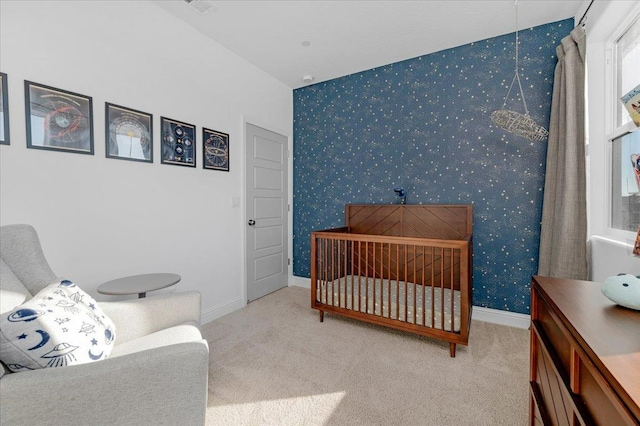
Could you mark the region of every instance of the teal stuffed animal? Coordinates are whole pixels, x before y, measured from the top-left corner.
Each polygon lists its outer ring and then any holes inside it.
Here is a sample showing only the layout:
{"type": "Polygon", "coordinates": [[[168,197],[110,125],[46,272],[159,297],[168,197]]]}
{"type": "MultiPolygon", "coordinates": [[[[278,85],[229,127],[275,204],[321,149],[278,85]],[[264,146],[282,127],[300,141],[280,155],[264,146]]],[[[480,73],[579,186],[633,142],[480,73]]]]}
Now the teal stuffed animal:
{"type": "Polygon", "coordinates": [[[640,310],[640,276],[636,276],[629,274],[620,274],[616,276],[609,277],[603,282],[601,290],[606,297],[619,305],[636,310],[640,310]]]}

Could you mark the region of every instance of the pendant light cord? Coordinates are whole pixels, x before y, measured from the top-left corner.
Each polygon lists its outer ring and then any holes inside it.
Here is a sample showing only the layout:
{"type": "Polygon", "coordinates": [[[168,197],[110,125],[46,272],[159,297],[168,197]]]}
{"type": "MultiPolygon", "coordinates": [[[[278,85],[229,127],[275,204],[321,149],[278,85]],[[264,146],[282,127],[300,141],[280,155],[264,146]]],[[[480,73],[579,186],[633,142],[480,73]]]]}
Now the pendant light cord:
{"type": "Polygon", "coordinates": [[[529,116],[528,110],[521,83],[518,70],[519,70],[519,33],[518,29],[519,25],[518,18],[518,0],[515,0],[515,15],[516,21],[515,40],[516,38],[515,47],[515,74],[508,91],[503,104],[503,109],[505,108],[511,91],[513,87],[515,81],[517,80],[525,110],[525,115],[529,116]]]}

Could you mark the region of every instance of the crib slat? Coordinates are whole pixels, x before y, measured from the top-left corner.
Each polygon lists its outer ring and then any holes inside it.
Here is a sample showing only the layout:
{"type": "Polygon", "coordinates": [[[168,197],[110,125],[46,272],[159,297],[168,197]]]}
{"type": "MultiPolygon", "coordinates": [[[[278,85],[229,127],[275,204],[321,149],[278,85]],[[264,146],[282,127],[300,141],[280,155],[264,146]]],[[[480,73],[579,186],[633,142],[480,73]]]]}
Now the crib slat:
{"type": "Polygon", "coordinates": [[[432,247],[431,250],[431,327],[435,328],[435,247],[432,247]]]}
{"type": "Polygon", "coordinates": [[[317,289],[319,293],[320,302],[324,303],[323,300],[323,288],[325,288],[324,279],[326,271],[326,256],[324,252],[325,239],[321,237],[318,241],[318,245],[317,250],[320,254],[319,256],[318,263],[319,273],[318,271],[319,279],[319,288],[317,289]]]}
{"type": "Polygon", "coordinates": [[[328,263],[327,244],[327,240],[323,238],[322,243],[321,250],[323,258],[322,265],[322,283],[323,287],[322,294],[324,302],[322,303],[328,303],[328,295],[326,291],[328,285],[327,280],[328,269],[329,267],[328,263]]]}
{"type": "Polygon", "coordinates": [[[455,331],[455,320],[454,297],[454,248],[451,248],[450,268],[451,272],[450,279],[450,309],[451,307],[450,316],[450,325],[451,323],[450,331],[455,331]]]}
{"type": "MultiPolygon", "coordinates": [[[[343,240],[343,253],[342,257],[344,261],[343,266],[342,272],[342,276],[344,280],[344,300],[343,305],[344,303],[344,308],[347,308],[347,293],[348,289],[347,276],[347,255],[348,249],[347,244],[347,240],[343,240]]],[[[341,289],[341,296],[342,294],[343,293],[341,289]]]]}
{"type": "Polygon", "coordinates": [[[333,278],[334,286],[333,293],[335,298],[337,295],[337,300],[333,302],[339,307],[341,302],[340,297],[341,278],[340,275],[341,263],[340,259],[341,251],[341,241],[334,239],[334,264],[335,272],[333,278]]]}
{"type": "Polygon", "coordinates": [[[399,321],[399,307],[400,303],[399,296],[400,271],[399,269],[400,267],[400,244],[396,244],[396,280],[395,284],[396,292],[396,314],[395,319],[399,321]]]}
{"type": "Polygon", "coordinates": [[[326,293],[328,285],[327,278],[328,280],[328,267],[329,269],[328,258],[327,247],[328,241],[325,239],[323,239],[322,244],[322,254],[323,258],[322,271],[322,279],[323,289],[322,294],[324,297],[324,303],[328,303],[328,294],[326,293]]]}
{"type": "Polygon", "coordinates": [[[449,306],[450,310],[449,317],[447,321],[449,324],[449,331],[453,331],[453,249],[449,249],[449,306]]]}
{"type": "Polygon", "coordinates": [[[441,247],[441,256],[440,279],[440,288],[441,286],[440,299],[440,314],[441,318],[440,329],[444,331],[444,318],[445,320],[444,311],[444,278],[445,274],[444,267],[444,262],[445,256],[444,247],[441,247]]]}
{"type": "Polygon", "coordinates": [[[404,321],[408,323],[408,299],[407,268],[407,257],[408,247],[405,243],[403,246],[403,257],[404,269],[403,273],[404,293],[404,321]]]}
{"type": "Polygon", "coordinates": [[[325,282],[326,303],[328,304],[330,303],[330,299],[329,288],[330,284],[329,279],[331,265],[330,260],[330,252],[329,248],[330,240],[326,240],[325,249],[325,276],[326,284],[325,282]]]}
{"type": "Polygon", "coordinates": [[[380,304],[380,299],[381,297],[377,291],[378,285],[378,279],[381,283],[383,274],[379,265],[383,262],[383,252],[382,248],[383,242],[376,242],[374,249],[376,260],[374,264],[375,272],[374,271],[373,290],[373,314],[379,317],[378,308],[380,304]]]}
{"type": "Polygon", "coordinates": [[[315,267],[315,283],[312,279],[312,291],[315,293],[311,296],[317,303],[318,299],[318,291],[321,284],[322,276],[322,255],[317,255],[321,247],[321,239],[317,238],[319,239],[312,240],[312,274],[315,267]]]}
{"type": "Polygon", "coordinates": [[[355,284],[354,275],[355,250],[355,245],[352,241],[351,244],[351,269],[350,273],[351,281],[351,310],[355,309],[354,288],[355,284]]]}
{"type": "MultiPolygon", "coordinates": [[[[383,248],[383,244],[381,241],[379,245],[380,249],[378,256],[377,254],[378,259],[376,266],[378,270],[377,275],[380,282],[380,287],[381,293],[383,288],[383,274],[382,267],[384,259],[383,248]],[[380,265],[379,268],[377,265],[380,265]]],[[[376,313],[376,307],[381,305],[382,294],[377,292],[378,286],[377,281],[374,281],[374,313],[379,316],[381,316],[383,312],[376,313]]]]}
{"type": "MultiPolygon", "coordinates": [[[[378,273],[379,273],[380,291],[377,295],[377,300],[379,308],[378,316],[383,316],[384,284],[384,257],[385,259],[384,250],[384,243],[380,242],[379,264],[378,273]]],[[[377,284],[376,289],[377,291],[377,284]]]]}
{"type": "Polygon", "coordinates": [[[425,278],[426,272],[425,272],[426,250],[426,246],[422,246],[422,325],[426,327],[425,320],[426,313],[425,282],[425,278]]]}
{"type": "Polygon", "coordinates": [[[320,279],[319,286],[317,290],[318,292],[318,296],[321,303],[324,299],[322,297],[322,289],[326,287],[326,285],[324,282],[324,277],[327,272],[327,267],[326,263],[327,255],[324,248],[326,241],[323,237],[318,240],[318,251],[320,252],[319,256],[320,258],[319,262],[319,266],[318,266],[320,270],[318,274],[320,279]]]}
{"type": "Polygon", "coordinates": [[[339,306],[346,308],[346,276],[345,272],[346,268],[346,240],[338,240],[339,246],[339,255],[338,259],[339,263],[339,301],[339,306]],[[344,297],[342,296],[344,292],[344,297]]]}
{"type": "MultiPolygon", "coordinates": [[[[341,282],[340,269],[341,261],[340,263],[341,245],[341,240],[334,240],[335,256],[335,266],[336,270],[333,279],[335,284],[337,288],[337,306],[341,308],[341,282]]],[[[334,287],[334,297],[336,292],[334,287]]]]}
{"type": "MultiPolygon", "coordinates": [[[[450,266],[449,261],[450,263],[450,250],[446,249],[442,249],[445,253],[444,265],[445,271],[442,273],[447,272],[447,274],[444,278],[445,290],[448,288],[447,279],[449,279],[450,266]]],[[[449,306],[449,298],[444,298],[444,302],[443,305],[445,308],[449,306]]],[[[447,330],[448,324],[446,321],[443,325],[443,330],[447,330]]],[[[447,315],[445,310],[445,320],[449,322],[449,315],[447,315]]],[[[443,294],[443,297],[446,293],[446,290],[443,294]]]]}
{"type": "Polygon", "coordinates": [[[361,312],[361,281],[362,273],[361,268],[362,262],[361,264],[362,258],[362,241],[358,241],[358,255],[359,253],[358,262],[358,293],[357,291],[358,306],[357,310],[361,312]]]}
{"type": "Polygon", "coordinates": [[[413,325],[417,324],[416,317],[417,319],[417,314],[416,307],[417,299],[416,274],[416,262],[417,264],[416,254],[417,246],[413,245],[413,277],[412,281],[413,285],[413,325]]]}
{"type": "Polygon", "coordinates": [[[317,306],[317,282],[318,278],[317,273],[318,269],[317,244],[317,240],[312,233],[310,249],[311,251],[311,259],[310,266],[311,270],[310,289],[310,300],[312,308],[317,306]]]}
{"type": "Polygon", "coordinates": [[[331,281],[331,306],[335,306],[335,264],[336,254],[335,256],[336,246],[336,240],[332,239],[330,248],[331,260],[331,277],[330,275],[331,281]]]}
{"type": "Polygon", "coordinates": [[[365,294],[365,312],[368,313],[369,311],[369,241],[365,242],[365,263],[366,267],[365,274],[365,287],[366,285],[365,294]]]}
{"type": "Polygon", "coordinates": [[[335,240],[336,246],[336,277],[335,277],[337,285],[337,306],[342,308],[342,295],[343,279],[342,268],[343,260],[342,262],[343,256],[343,240],[335,240]]]}
{"type": "Polygon", "coordinates": [[[392,308],[391,299],[391,263],[392,245],[390,242],[388,245],[388,275],[387,308],[387,314],[388,318],[391,318],[391,306],[392,308]]]}
{"type": "Polygon", "coordinates": [[[377,243],[373,241],[373,250],[372,255],[373,259],[372,261],[373,269],[372,273],[373,277],[373,290],[372,300],[373,298],[372,305],[372,312],[375,316],[376,312],[376,283],[377,275],[376,271],[377,267],[376,259],[377,251],[377,243]]]}
{"type": "MultiPolygon", "coordinates": [[[[334,267],[335,269],[333,277],[334,286],[333,293],[335,298],[337,294],[337,306],[340,307],[340,289],[341,285],[340,274],[340,240],[333,240],[334,246],[334,267]]],[[[335,307],[335,300],[334,305],[335,307]]]]}
{"type": "Polygon", "coordinates": [[[322,282],[323,286],[321,290],[321,297],[323,296],[324,303],[328,303],[328,296],[327,292],[328,284],[328,266],[327,247],[328,241],[325,239],[323,239],[322,242],[323,261],[322,270],[322,282]]]}
{"type": "Polygon", "coordinates": [[[339,306],[346,308],[346,276],[345,272],[346,268],[346,240],[339,240],[339,248],[340,254],[339,258],[340,264],[339,268],[340,280],[340,289],[339,293],[340,295],[339,306]]]}
{"type": "Polygon", "coordinates": [[[349,248],[349,244],[348,240],[343,240],[343,268],[344,286],[343,284],[344,292],[344,308],[348,309],[349,289],[348,278],[348,268],[349,248]]]}
{"type": "Polygon", "coordinates": [[[327,296],[326,292],[327,286],[327,279],[328,269],[326,249],[327,244],[327,240],[323,238],[321,241],[320,252],[322,257],[321,268],[320,296],[320,300],[321,300],[323,304],[327,303],[327,296]]]}

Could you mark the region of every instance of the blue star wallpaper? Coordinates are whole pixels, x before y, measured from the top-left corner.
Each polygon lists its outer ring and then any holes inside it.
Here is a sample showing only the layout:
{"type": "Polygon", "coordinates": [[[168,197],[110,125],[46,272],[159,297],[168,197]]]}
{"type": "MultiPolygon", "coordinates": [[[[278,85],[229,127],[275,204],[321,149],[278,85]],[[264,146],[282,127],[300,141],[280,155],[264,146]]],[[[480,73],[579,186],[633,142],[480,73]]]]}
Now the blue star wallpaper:
{"type": "MultiPolygon", "coordinates": [[[[530,280],[537,270],[547,142],[535,142],[504,131],[490,121],[490,112],[502,108],[515,73],[515,32],[399,62],[294,90],[294,153],[293,190],[294,276],[310,277],[310,232],[344,225],[344,205],[350,203],[400,203],[393,190],[400,187],[407,190],[407,204],[474,204],[474,240],[473,279],[474,305],[522,313],[530,313],[530,280]]],[[[574,27],[573,18],[519,31],[519,74],[528,111],[534,121],[548,129],[555,67],[557,62],[556,47],[574,27]]],[[[504,108],[525,114],[525,109],[517,82],[511,91],[504,108]]]]}

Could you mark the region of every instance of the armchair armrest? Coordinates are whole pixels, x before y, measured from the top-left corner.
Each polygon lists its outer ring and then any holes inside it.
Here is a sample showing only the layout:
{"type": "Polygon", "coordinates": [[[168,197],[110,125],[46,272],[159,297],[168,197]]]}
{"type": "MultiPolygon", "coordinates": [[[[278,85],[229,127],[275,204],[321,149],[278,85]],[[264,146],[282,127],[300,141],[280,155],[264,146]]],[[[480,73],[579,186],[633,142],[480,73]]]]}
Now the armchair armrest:
{"type": "Polygon", "coordinates": [[[206,417],[208,368],[208,348],[205,340],[166,346],[91,363],[58,368],[50,368],[5,375],[0,382],[0,398],[2,405],[0,412],[0,424],[57,424],[72,425],[141,424],[170,424],[203,425],[206,417]]]}
{"type": "Polygon", "coordinates": [[[191,291],[124,301],[112,302],[100,302],[100,306],[106,315],[110,317],[116,327],[116,345],[153,333],[157,331],[188,322],[194,322],[200,325],[201,299],[199,292],[191,291]]]}

